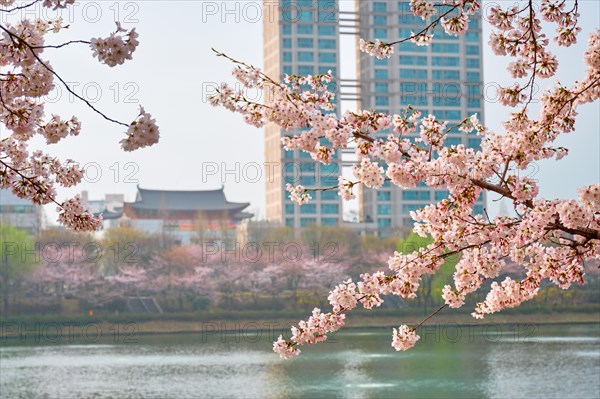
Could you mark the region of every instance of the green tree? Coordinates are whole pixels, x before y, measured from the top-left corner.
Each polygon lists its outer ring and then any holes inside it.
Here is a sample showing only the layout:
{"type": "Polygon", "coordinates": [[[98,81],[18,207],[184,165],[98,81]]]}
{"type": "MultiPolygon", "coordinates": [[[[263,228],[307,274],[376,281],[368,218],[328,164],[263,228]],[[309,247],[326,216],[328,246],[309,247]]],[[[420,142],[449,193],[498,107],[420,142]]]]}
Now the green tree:
{"type": "Polygon", "coordinates": [[[40,253],[32,237],[25,231],[9,225],[0,225],[0,289],[2,297],[2,314],[6,317],[9,311],[9,298],[12,286],[16,284],[19,279],[31,273],[39,262],[40,253]]]}
{"type": "MultiPolygon", "coordinates": [[[[435,275],[424,275],[421,281],[417,294],[417,303],[424,308],[424,313],[428,315],[429,306],[436,306],[440,304],[441,299],[441,295],[444,285],[451,283],[456,264],[459,259],[459,255],[454,255],[447,258],[445,262],[440,269],[435,275]]],[[[432,237],[422,237],[417,234],[412,232],[407,238],[398,240],[396,247],[397,251],[404,254],[408,254],[421,248],[425,247],[433,242],[432,237]]]]}

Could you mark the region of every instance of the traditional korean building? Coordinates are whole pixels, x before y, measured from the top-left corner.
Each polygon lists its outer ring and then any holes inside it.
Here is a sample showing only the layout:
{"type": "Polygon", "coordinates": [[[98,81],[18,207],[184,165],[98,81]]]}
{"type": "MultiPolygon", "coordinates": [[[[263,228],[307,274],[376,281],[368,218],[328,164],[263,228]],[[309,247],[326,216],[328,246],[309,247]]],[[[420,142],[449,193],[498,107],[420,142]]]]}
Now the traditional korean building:
{"type": "Polygon", "coordinates": [[[239,203],[228,201],[225,196],[224,187],[214,190],[182,191],[154,190],[139,187],[135,202],[125,202],[123,208],[123,215],[122,222],[128,223],[134,228],[154,234],[163,234],[180,244],[187,244],[191,242],[235,240],[237,228],[241,221],[252,217],[252,214],[244,211],[250,204],[246,202],[239,203]]]}

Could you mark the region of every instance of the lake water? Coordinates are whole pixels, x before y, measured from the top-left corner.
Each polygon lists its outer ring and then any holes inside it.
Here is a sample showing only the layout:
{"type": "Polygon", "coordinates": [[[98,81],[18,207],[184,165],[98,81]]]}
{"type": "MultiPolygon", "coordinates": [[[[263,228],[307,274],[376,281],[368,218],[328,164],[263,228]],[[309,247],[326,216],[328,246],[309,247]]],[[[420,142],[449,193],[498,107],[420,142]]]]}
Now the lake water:
{"type": "Polygon", "coordinates": [[[280,331],[255,331],[239,328],[246,333],[222,334],[212,327],[204,333],[144,336],[103,335],[103,339],[69,339],[68,335],[60,341],[43,339],[37,344],[25,335],[25,344],[15,340],[3,341],[0,351],[0,398],[182,398],[233,397],[266,398],[507,398],[600,398],[600,325],[539,326],[523,324],[510,326],[500,325],[487,327],[461,326],[432,326],[420,330],[421,340],[413,350],[396,353],[391,346],[391,328],[345,330],[333,336],[330,342],[303,348],[302,355],[290,361],[283,361],[271,351],[273,334],[279,335],[280,331]]]}

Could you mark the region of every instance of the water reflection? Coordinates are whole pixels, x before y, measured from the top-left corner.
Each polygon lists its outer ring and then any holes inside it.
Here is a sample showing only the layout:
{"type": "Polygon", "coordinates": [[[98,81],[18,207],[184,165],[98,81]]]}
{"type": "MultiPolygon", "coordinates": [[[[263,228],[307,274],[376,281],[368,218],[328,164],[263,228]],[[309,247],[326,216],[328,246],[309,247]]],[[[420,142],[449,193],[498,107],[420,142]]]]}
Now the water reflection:
{"type": "Polygon", "coordinates": [[[397,353],[390,346],[390,329],[358,330],[338,334],[332,342],[304,349],[302,356],[290,362],[282,361],[270,351],[272,341],[266,336],[256,343],[252,340],[215,338],[206,340],[191,334],[140,337],[138,344],[116,344],[21,345],[3,346],[0,350],[0,393],[7,398],[153,398],[241,397],[259,397],[286,398],[291,397],[398,398],[402,397],[475,398],[538,397],[542,398],[597,397],[600,390],[600,329],[598,325],[582,326],[540,327],[535,336],[503,336],[490,339],[481,328],[463,339],[424,339],[413,351],[397,353]]]}

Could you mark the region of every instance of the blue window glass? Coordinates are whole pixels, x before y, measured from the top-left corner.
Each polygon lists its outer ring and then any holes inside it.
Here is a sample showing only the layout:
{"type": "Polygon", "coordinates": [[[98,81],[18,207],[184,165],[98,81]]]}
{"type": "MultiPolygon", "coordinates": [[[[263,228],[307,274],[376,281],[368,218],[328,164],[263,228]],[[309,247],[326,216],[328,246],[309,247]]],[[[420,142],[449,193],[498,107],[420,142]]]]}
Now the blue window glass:
{"type": "Polygon", "coordinates": [[[383,65],[387,66],[388,64],[388,60],[390,60],[386,58],[382,59],[380,59],[373,57],[369,57],[372,58],[374,61],[374,65],[379,66],[379,65],[383,65]]]}
{"type": "Polygon", "coordinates": [[[389,191],[377,191],[377,200],[382,201],[390,201],[391,199],[391,192],[389,191]]]}
{"type": "Polygon", "coordinates": [[[298,34],[312,34],[313,32],[313,25],[305,24],[298,24],[297,26],[297,30],[298,34]]]}
{"type": "Polygon", "coordinates": [[[456,80],[456,81],[460,80],[460,71],[456,70],[433,70],[432,73],[432,79],[435,80],[456,80]]]}
{"type": "Polygon", "coordinates": [[[466,54],[469,55],[479,55],[479,46],[475,45],[467,45],[466,48],[466,54]]]}
{"type": "Polygon", "coordinates": [[[373,18],[373,24],[376,25],[381,25],[386,26],[387,24],[387,16],[385,15],[374,15],[373,18]]]}
{"type": "Polygon", "coordinates": [[[427,65],[427,58],[428,57],[424,56],[400,55],[399,60],[400,65],[418,65],[422,66],[427,65]]]}
{"type": "Polygon", "coordinates": [[[310,62],[314,61],[314,56],[313,52],[300,51],[297,55],[298,55],[298,61],[303,62],[310,62]]]}
{"type": "Polygon", "coordinates": [[[467,72],[466,76],[466,80],[469,82],[477,82],[481,81],[479,72],[467,72]]]}
{"type": "Polygon", "coordinates": [[[432,56],[432,65],[435,66],[460,66],[460,58],[456,57],[438,57],[434,56],[433,58],[432,56]]]}
{"type": "Polygon", "coordinates": [[[306,187],[307,186],[313,186],[316,184],[315,177],[313,176],[301,176],[300,180],[300,184],[306,187]]]}
{"type": "Polygon", "coordinates": [[[282,33],[285,34],[291,34],[291,25],[289,24],[282,24],[282,33]]]}
{"type": "Polygon", "coordinates": [[[300,209],[300,213],[303,214],[312,214],[316,213],[316,204],[312,204],[308,203],[310,204],[304,204],[299,207],[300,209]]]}
{"type": "Polygon", "coordinates": [[[316,218],[302,218],[301,217],[300,222],[301,227],[306,227],[312,224],[316,224],[317,220],[316,218]]]}
{"type": "Polygon", "coordinates": [[[467,32],[466,35],[466,41],[469,42],[479,42],[479,33],[477,32],[467,32]]]}
{"type": "Polygon", "coordinates": [[[373,32],[373,37],[376,39],[387,39],[388,35],[387,34],[387,29],[374,29],[373,32]]]}
{"type": "Polygon", "coordinates": [[[292,53],[290,52],[283,52],[283,61],[286,62],[292,62],[292,53]]]}
{"type": "Polygon", "coordinates": [[[320,36],[335,36],[336,32],[335,27],[334,25],[320,25],[318,28],[318,32],[320,36]]]}
{"type": "Polygon", "coordinates": [[[339,205],[337,204],[329,204],[323,203],[325,204],[321,204],[321,213],[326,214],[338,214],[339,212],[339,205]]]}
{"type": "MultiPolygon", "coordinates": [[[[402,210],[403,214],[409,214],[409,212],[413,211],[417,211],[417,210],[422,208],[425,206],[418,204],[403,204],[402,206],[402,210]]],[[[413,221],[412,220],[410,225],[412,225],[413,221]]]]}
{"type": "Polygon", "coordinates": [[[373,2],[373,11],[378,12],[383,12],[387,11],[387,4],[384,2],[373,2]]]}
{"type": "Polygon", "coordinates": [[[283,73],[289,75],[293,74],[292,73],[292,67],[290,66],[284,66],[283,69],[283,73]]]}
{"type": "Polygon", "coordinates": [[[389,87],[388,83],[375,83],[375,92],[380,93],[386,93],[389,91],[389,87]]]}
{"type": "Polygon", "coordinates": [[[375,74],[374,74],[376,79],[388,79],[388,70],[386,69],[375,69],[375,74]]]}
{"type": "Polygon", "coordinates": [[[445,145],[448,146],[457,146],[461,144],[462,144],[462,139],[459,137],[448,137],[445,141],[445,145]]]}
{"type": "Polygon", "coordinates": [[[299,13],[297,20],[300,21],[312,22],[313,20],[313,12],[308,10],[300,10],[299,13]]]}
{"type": "MultiPolygon", "coordinates": [[[[332,76],[337,76],[337,69],[336,67],[328,66],[320,66],[318,69],[318,73],[321,74],[327,73],[330,69],[331,71],[332,76]]],[[[328,87],[330,91],[335,91],[336,86],[334,82],[328,84],[328,87]]],[[[336,103],[337,99],[333,99],[333,103],[336,103]]]]}
{"type": "Polygon", "coordinates": [[[435,199],[436,201],[440,201],[447,198],[450,194],[449,191],[445,190],[438,190],[436,191],[435,192],[435,199]]]}
{"type": "Polygon", "coordinates": [[[382,215],[389,215],[393,212],[392,211],[391,205],[383,204],[378,204],[377,207],[377,214],[382,215]]]}
{"type": "Polygon", "coordinates": [[[291,43],[292,43],[291,39],[287,38],[282,39],[283,41],[283,48],[291,48],[291,43]]]}
{"type": "Polygon", "coordinates": [[[417,79],[426,80],[427,78],[427,70],[423,69],[400,69],[400,73],[399,74],[401,79],[417,79]]]}
{"type": "Polygon", "coordinates": [[[375,105],[378,106],[388,106],[389,104],[389,98],[386,96],[376,96],[375,99],[375,105]]]}
{"type": "Polygon", "coordinates": [[[304,151],[300,151],[299,154],[299,158],[307,159],[311,159],[311,155],[308,153],[304,151]]]}
{"type": "Polygon", "coordinates": [[[481,144],[481,139],[479,138],[468,138],[468,142],[467,143],[468,147],[476,149],[479,149],[481,144]]]}
{"type": "Polygon", "coordinates": [[[321,224],[324,226],[337,226],[338,224],[338,218],[322,218],[321,220],[321,224]]]}
{"type": "Polygon", "coordinates": [[[432,46],[432,52],[437,53],[458,53],[459,51],[459,45],[456,43],[433,43],[432,46]]]}
{"type": "Polygon", "coordinates": [[[284,149],[284,158],[287,159],[293,159],[294,157],[294,152],[293,150],[289,151],[285,151],[284,149]]]}
{"type": "Polygon", "coordinates": [[[427,52],[427,46],[416,46],[418,45],[411,43],[413,42],[404,42],[399,44],[399,51],[400,53],[407,52],[427,52]]]}
{"type": "Polygon", "coordinates": [[[481,100],[478,98],[469,98],[467,103],[468,107],[473,107],[473,108],[477,107],[481,107],[481,100]]]}
{"type": "Polygon", "coordinates": [[[286,227],[294,227],[294,219],[292,218],[286,218],[286,227]]]}
{"type": "MultiPolygon", "coordinates": [[[[407,11],[408,12],[407,14],[399,15],[398,20],[398,24],[401,25],[412,25],[421,26],[426,24],[426,22],[424,21],[418,16],[413,15],[409,8],[407,11]]],[[[417,28],[415,29],[422,30],[418,28],[417,28]]],[[[438,36],[440,35],[435,35],[438,36]]]]}
{"type": "Polygon", "coordinates": [[[430,192],[428,191],[412,190],[406,190],[402,192],[402,199],[405,200],[430,200],[430,192]]]}
{"type": "Polygon", "coordinates": [[[326,191],[322,191],[321,194],[321,199],[324,200],[336,200],[339,198],[338,193],[336,190],[328,190],[326,191]]]}
{"type": "Polygon", "coordinates": [[[427,93],[427,83],[407,82],[401,82],[400,85],[400,90],[404,95],[413,94],[423,94],[427,93]]]}
{"type": "Polygon", "coordinates": [[[285,207],[285,212],[288,214],[293,214],[295,210],[295,205],[293,204],[286,204],[285,207]]]}
{"type": "Polygon", "coordinates": [[[414,33],[415,29],[411,28],[401,28],[399,29],[398,30],[398,34],[399,38],[403,39],[406,38],[411,37],[411,34],[414,33]]]}
{"type": "Polygon", "coordinates": [[[299,7],[311,7],[312,5],[312,0],[296,0],[296,5],[299,7]]]}
{"type": "Polygon", "coordinates": [[[319,48],[322,49],[336,49],[336,40],[334,39],[320,39],[318,40],[319,48]]]}
{"type": "Polygon", "coordinates": [[[484,214],[484,209],[483,205],[474,205],[473,208],[473,213],[476,214],[484,214]]]}
{"type": "Polygon", "coordinates": [[[478,58],[467,58],[466,61],[466,67],[469,68],[479,68],[480,65],[479,60],[478,58]]]}
{"type": "Polygon", "coordinates": [[[387,228],[391,227],[391,219],[389,218],[378,218],[377,223],[379,228],[387,228]]]}
{"type": "Polygon", "coordinates": [[[300,169],[302,172],[303,173],[308,173],[310,172],[314,174],[314,173],[316,169],[316,164],[313,162],[302,162],[300,165],[300,169]]]}
{"type": "Polygon", "coordinates": [[[313,39],[311,38],[297,38],[297,46],[300,48],[312,48],[313,46],[313,39]]]}
{"type": "Polygon", "coordinates": [[[311,74],[310,75],[314,74],[314,66],[300,65],[298,67],[298,74],[303,76],[307,75],[311,74]]]}
{"type": "Polygon", "coordinates": [[[427,97],[425,96],[403,95],[401,97],[401,102],[403,106],[409,106],[407,105],[418,106],[424,106],[428,105],[427,97]]]}
{"type": "Polygon", "coordinates": [[[318,57],[320,63],[335,63],[337,58],[335,52],[320,52],[318,55],[319,59],[318,57]]]}

